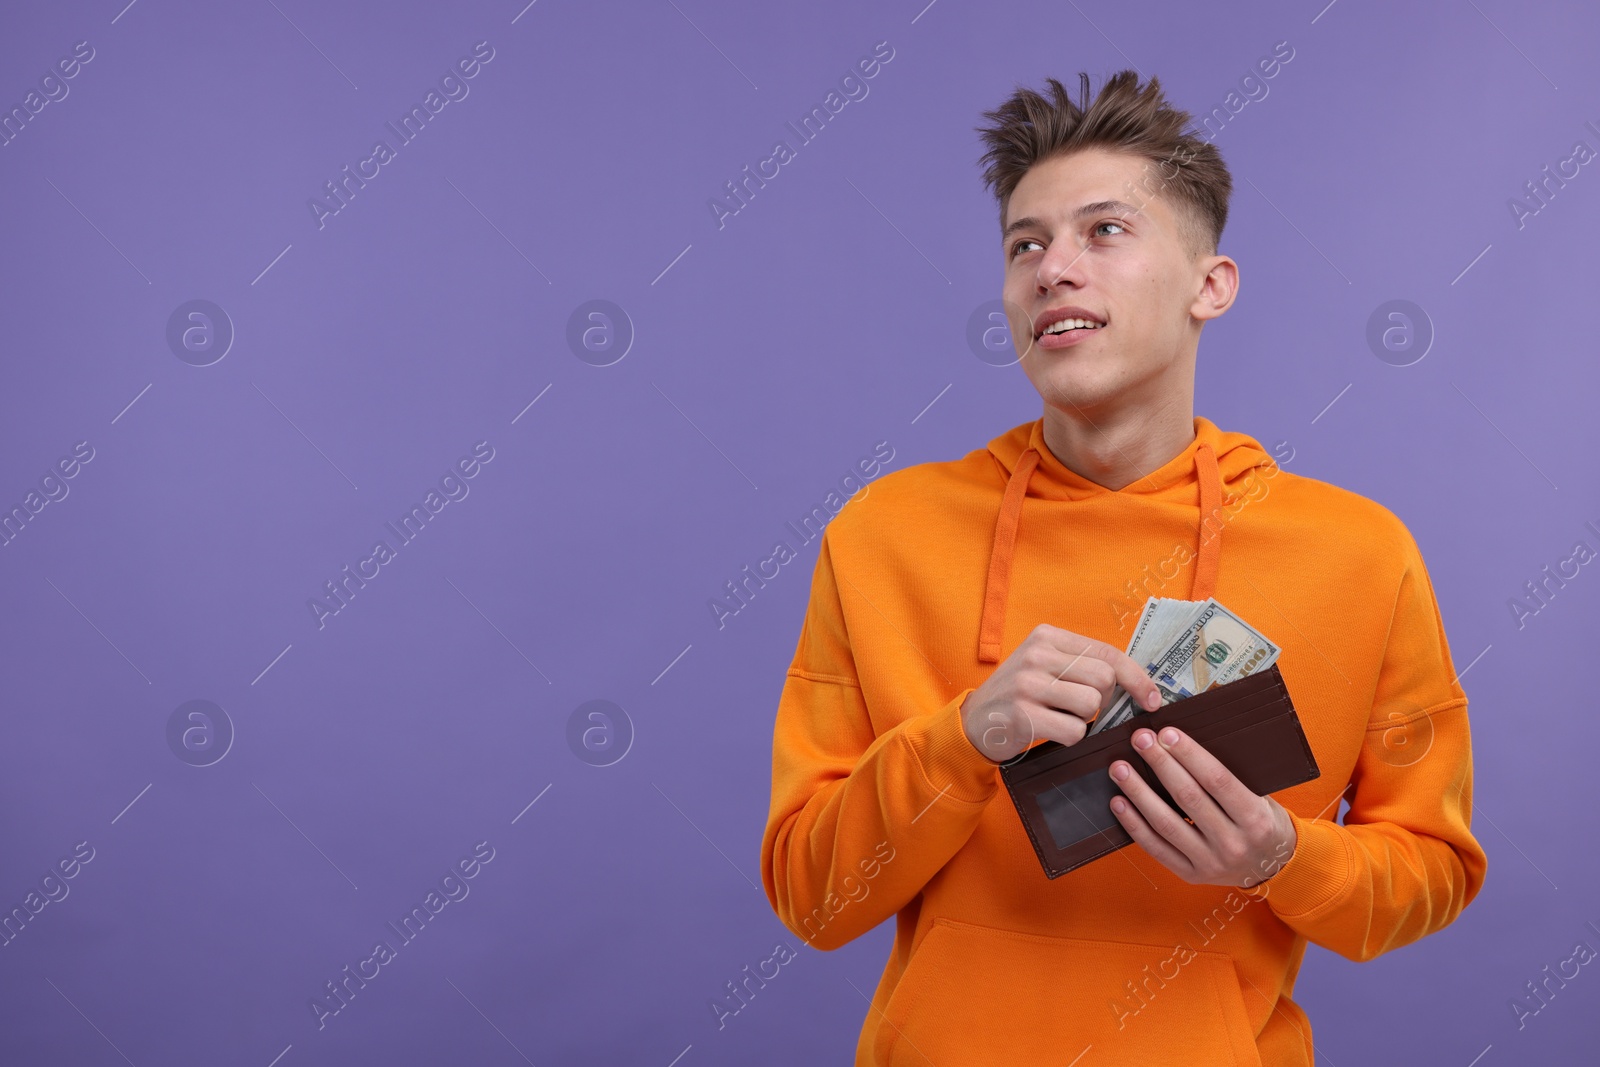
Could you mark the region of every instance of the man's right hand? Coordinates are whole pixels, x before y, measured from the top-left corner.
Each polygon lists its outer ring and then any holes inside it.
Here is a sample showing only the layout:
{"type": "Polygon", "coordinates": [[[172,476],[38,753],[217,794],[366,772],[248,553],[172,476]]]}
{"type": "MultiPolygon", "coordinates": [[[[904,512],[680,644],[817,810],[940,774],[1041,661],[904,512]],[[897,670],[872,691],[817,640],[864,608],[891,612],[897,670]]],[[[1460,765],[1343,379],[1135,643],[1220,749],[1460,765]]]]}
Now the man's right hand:
{"type": "Polygon", "coordinates": [[[1109,707],[1114,688],[1120,684],[1145,711],[1162,706],[1158,687],[1129,655],[1109,645],[1048,624],[1039,624],[979,688],[970,693],[960,708],[965,735],[978,751],[995,763],[1002,763],[1023,752],[1039,740],[1051,740],[1073,746],[1085,736],[1089,722],[1109,707]]]}

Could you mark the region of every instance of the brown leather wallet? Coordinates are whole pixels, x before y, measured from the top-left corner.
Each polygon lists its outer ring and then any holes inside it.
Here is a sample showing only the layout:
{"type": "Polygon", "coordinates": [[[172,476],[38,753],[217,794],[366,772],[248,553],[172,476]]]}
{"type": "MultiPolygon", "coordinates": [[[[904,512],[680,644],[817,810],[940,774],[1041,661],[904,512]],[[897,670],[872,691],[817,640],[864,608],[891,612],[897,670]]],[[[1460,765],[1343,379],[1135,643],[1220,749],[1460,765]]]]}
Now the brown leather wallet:
{"type": "Polygon", "coordinates": [[[1256,794],[1263,795],[1320,777],[1320,772],[1277,665],[1269,669],[1177,701],[1067,746],[1051,740],[1039,743],[1001,767],[1001,774],[1047,876],[1052,879],[1133,842],[1109,808],[1109,800],[1122,791],[1110,777],[1109,766],[1118,758],[1126,760],[1164,801],[1178,808],[1159,779],[1133,747],[1130,738],[1135,729],[1175,726],[1193,737],[1256,794]]]}

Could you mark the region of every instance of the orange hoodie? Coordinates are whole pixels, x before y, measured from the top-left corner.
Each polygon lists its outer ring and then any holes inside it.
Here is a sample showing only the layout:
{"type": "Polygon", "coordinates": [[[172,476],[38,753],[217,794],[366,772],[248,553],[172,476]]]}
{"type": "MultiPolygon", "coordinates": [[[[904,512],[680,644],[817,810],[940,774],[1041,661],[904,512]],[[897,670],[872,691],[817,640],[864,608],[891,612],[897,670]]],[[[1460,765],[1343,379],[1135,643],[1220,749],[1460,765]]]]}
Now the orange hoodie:
{"type": "Polygon", "coordinates": [[[920,464],[882,477],[856,496],[823,531],[807,610],[775,718],[772,799],[760,856],[765,893],[783,923],[818,950],[836,949],[894,916],[895,943],[858,1037],[856,1065],[1310,1065],[1314,1052],[1308,1017],[1291,996],[1307,940],[1363,961],[1447,926],[1481,888],[1487,857],[1469,830],[1472,782],[1467,700],[1456,678],[1432,588],[1416,543],[1396,515],[1360,495],[1280,469],[1254,439],[1194,418],[1195,439],[1166,465],[1115,492],[1067,470],[1044,445],[1041,420],[1019,425],[957,461],[920,464]],[[1282,646],[1279,666],[1321,770],[1320,779],[1274,794],[1292,816],[1299,840],[1288,862],[1255,890],[1187,884],[1133,845],[1051,881],[1044,874],[997,769],[964,735],[959,706],[1040,622],[1125,647],[1147,595],[1220,601],[1282,646]]]}

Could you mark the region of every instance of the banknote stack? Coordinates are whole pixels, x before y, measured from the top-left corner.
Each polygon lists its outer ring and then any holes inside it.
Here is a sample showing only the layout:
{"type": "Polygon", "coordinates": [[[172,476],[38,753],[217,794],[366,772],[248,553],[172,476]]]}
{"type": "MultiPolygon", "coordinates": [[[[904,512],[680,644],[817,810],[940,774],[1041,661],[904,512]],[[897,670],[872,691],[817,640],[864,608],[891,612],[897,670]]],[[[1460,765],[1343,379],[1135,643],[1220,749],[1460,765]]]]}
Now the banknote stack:
{"type": "MultiPolygon", "coordinates": [[[[1202,602],[1152,597],[1146,602],[1126,652],[1155,680],[1164,705],[1270,668],[1281,653],[1278,646],[1211,597],[1202,602]]],[[[1144,709],[1119,685],[1113,689],[1110,707],[1091,724],[1089,735],[1127,721],[1144,709]]]]}

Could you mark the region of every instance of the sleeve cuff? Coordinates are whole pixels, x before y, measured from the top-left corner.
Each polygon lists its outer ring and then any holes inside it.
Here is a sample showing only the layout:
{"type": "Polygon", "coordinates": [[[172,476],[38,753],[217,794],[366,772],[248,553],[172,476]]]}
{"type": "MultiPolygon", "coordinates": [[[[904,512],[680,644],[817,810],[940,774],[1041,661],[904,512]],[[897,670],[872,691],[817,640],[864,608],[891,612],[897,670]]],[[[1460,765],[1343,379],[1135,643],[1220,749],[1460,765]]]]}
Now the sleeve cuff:
{"type": "Polygon", "coordinates": [[[999,788],[998,764],[984,756],[966,736],[961,719],[961,705],[974,688],[966,688],[937,712],[907,722],[904,736],[928,784],[951,798],[968,803],[986,803],[999,788]]]}
{"type": "Polygon", "coordinates": [[[1352,869],[1346,829],[1330,821],[1307,819],[1286,808],[1296,830],[1296,846],[1288,861],[1274,874],[1260,883],[1239,890],[1247,895],[1266,900],[1275,913],[1284,918],[1299,917],[1328,905],[1347,891],[1352,869]]]}

